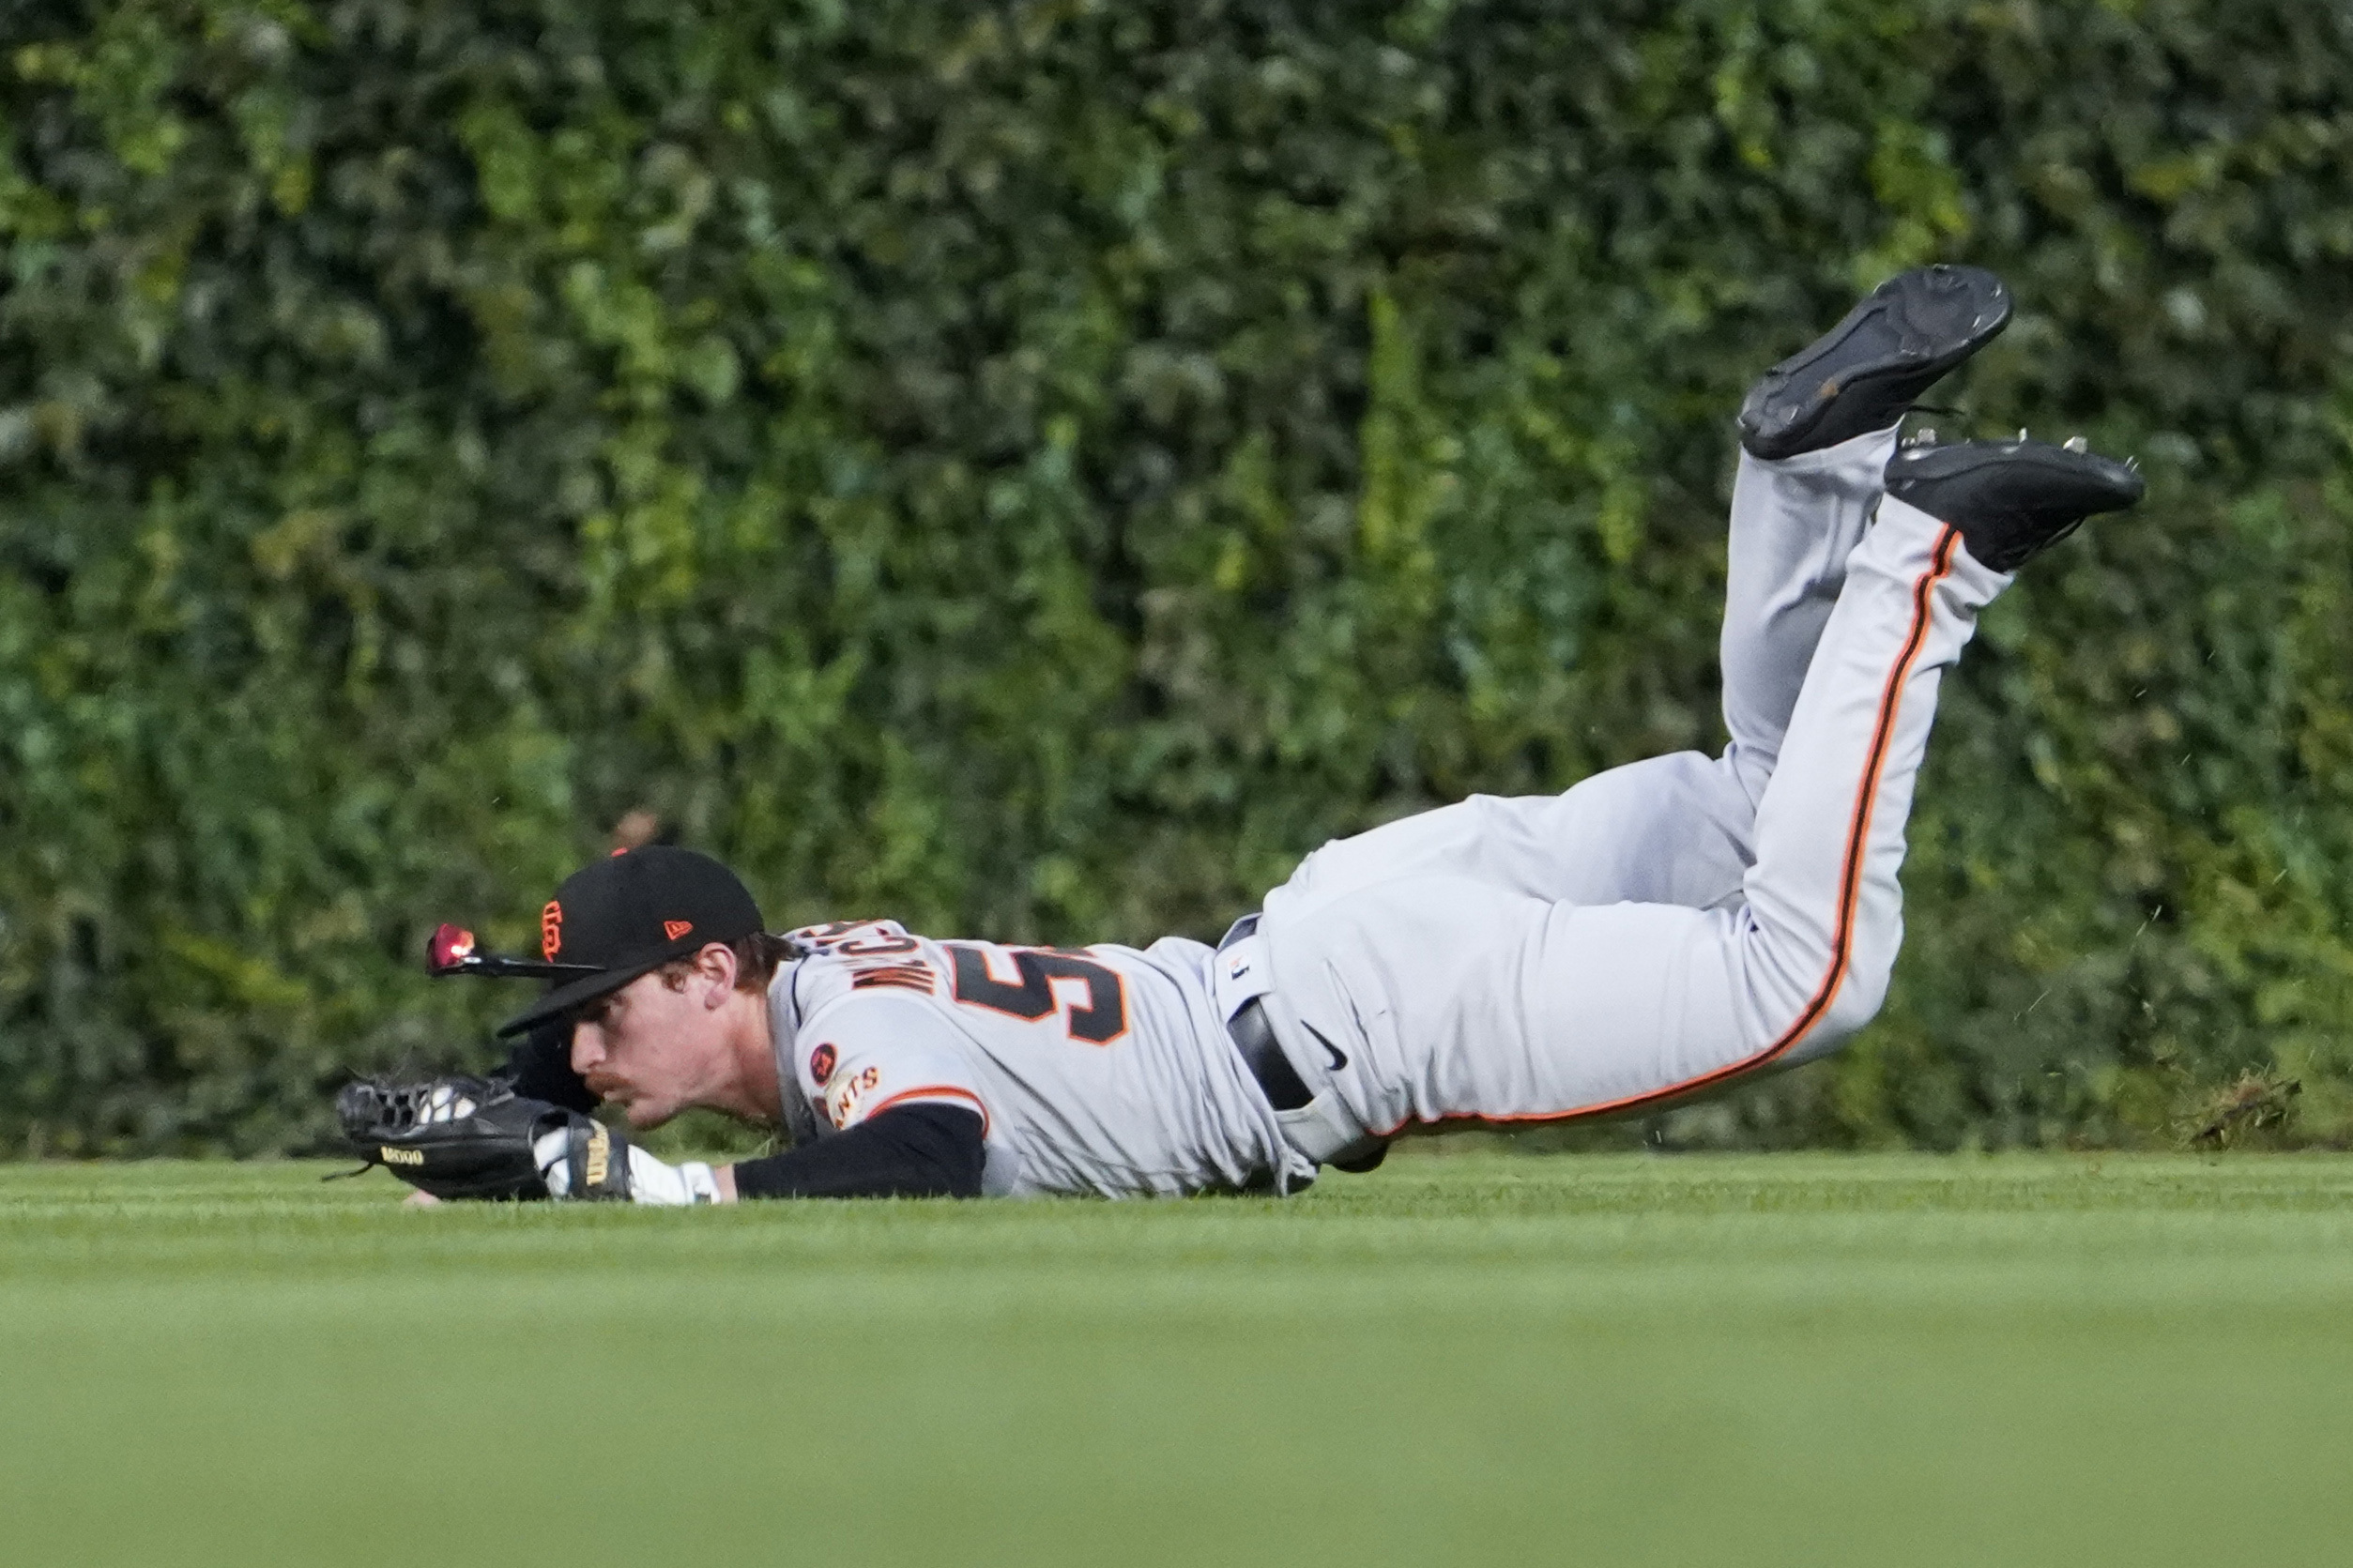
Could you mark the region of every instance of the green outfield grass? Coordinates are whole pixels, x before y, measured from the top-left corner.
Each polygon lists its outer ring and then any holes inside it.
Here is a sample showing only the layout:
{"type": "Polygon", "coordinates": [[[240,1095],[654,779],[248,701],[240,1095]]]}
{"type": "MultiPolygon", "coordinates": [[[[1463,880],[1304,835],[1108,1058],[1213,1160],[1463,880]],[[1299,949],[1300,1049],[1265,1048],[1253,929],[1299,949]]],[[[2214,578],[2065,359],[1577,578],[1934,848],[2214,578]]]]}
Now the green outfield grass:
{"type": "Polygon", "coordinates": [[[988,1563],[2345,1563],[2353,1546],[2353,1161],[2326,1157],[1526,1157],[1477,1152],[1410,1156],[1294,1200],[771,1206],[682,1213],[531,1206],[404,1210],[388,1178],[320,1185],[314,1165],[0,1166],[0,1561],[14,1565],[988,1563]]]}

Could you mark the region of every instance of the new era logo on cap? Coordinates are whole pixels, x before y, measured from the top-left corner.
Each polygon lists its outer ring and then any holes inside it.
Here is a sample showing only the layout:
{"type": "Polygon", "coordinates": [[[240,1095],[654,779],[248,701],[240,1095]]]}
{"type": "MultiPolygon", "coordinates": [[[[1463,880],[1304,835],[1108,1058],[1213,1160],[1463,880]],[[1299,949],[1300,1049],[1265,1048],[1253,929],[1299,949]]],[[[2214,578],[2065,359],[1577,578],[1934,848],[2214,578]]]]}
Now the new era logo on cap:
{"type": "Polygon", "coordinates": [[[664,921],[664,930],[668,938],[674,941],[691,933],[694,929],[692,921],[670,920],[664,921]]]}

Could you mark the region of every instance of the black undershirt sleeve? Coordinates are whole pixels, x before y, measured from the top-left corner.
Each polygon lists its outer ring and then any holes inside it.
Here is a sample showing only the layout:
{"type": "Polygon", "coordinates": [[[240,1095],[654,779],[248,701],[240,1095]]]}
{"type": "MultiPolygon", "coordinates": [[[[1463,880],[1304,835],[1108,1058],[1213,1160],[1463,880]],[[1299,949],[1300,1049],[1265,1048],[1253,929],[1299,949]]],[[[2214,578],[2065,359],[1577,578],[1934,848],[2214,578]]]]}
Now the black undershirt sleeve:
{"type": "Polygon", "coordinates": [[[983,1118],[974,1110],[940,1102],[895,1105],[852,1128],[776,1155],[740,1162],[733,1166],[739,1198],[888,1196],[980,1196],[985,1152],[983,1118]]]}

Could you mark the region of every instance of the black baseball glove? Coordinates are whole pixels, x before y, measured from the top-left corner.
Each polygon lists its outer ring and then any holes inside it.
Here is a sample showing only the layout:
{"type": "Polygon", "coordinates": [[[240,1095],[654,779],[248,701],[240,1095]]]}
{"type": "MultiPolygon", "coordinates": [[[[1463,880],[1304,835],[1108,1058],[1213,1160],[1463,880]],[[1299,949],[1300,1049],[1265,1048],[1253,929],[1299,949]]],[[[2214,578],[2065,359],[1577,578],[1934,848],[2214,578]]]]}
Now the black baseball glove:
{"type": "Polygon", "coordinates": [[[505,1079],[451,1075],[405,1084],[363,1079],[345,1086],[337,1095],[336,1111],[355,1154],[371,1165],[379,1164],[411,1185],[442,1199],[541,1199],[550,1195],[533,1148],[539,1137],[586,1119],[546,1102],[518,1097],[505,1079]]]}
{"type": "Polygon", "coordinates": [[[670,1166],[632,1143],[620,1131],[553,1104],[516,1095],[507,1079],[451,1075],[405,1085],[366,1079],[348,1085],[337,1094],[337,1111],[354,1152],[370,1165],[382,1165],[405,1181],[438,1198],[509,1200],[556,1198],[684,1206],[719,1200],[712,1167],[697,1161],[670,1166]]]}

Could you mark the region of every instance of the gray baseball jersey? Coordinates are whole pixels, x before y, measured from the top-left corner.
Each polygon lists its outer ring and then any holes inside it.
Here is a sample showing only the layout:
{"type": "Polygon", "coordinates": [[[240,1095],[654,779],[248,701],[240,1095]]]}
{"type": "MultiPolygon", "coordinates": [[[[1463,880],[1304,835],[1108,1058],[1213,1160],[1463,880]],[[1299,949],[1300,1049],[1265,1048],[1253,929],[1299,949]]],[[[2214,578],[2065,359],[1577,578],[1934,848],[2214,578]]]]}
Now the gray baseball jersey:
{"type": "Polygon", "coordinates": [[[1284,1142],[1264,1095],[1249,1077],[1212,1002],[1208,946],[1178,937],[1141,951],[1109,944],[1071,951],[915,936],[892,921],[835,922],[793,933],[814,954],[785,966],[771,988],[770,1028],[783,1084],[796,1087],[815,1113],[818,1134],[848,1128],[894,1105],[927,1102],[965,1104],[983,1115],[986,1139],[985,1192],[996,1195],[1050,1193],[1132,1195],[1305,1184],[1314,1167],[1284,1142]]]}

